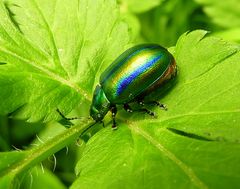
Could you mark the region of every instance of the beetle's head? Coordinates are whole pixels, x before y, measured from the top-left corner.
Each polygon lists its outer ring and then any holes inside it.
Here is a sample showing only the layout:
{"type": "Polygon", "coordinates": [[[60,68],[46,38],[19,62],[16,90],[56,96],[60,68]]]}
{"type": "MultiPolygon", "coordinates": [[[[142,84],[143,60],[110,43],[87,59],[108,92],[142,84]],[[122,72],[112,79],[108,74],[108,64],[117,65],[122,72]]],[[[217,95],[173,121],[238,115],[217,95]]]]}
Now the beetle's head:
{"type": "Polygon", "coordinates": [[[109,111],[110,107],[110,103],[105,94],[101,86],[97,85],[95,89],[93,97],[92,102],[90,109],[90,116],[96,121],[101,121],[107,113],[109,111]]]}

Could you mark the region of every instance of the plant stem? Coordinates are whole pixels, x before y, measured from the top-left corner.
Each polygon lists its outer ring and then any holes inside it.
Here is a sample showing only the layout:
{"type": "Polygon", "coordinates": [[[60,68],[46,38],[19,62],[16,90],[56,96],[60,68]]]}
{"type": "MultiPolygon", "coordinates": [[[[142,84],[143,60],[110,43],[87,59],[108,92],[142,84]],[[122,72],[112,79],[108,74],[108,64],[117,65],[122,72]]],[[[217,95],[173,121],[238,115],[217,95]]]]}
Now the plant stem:
{"type": "Polygon", "coordinates": [[[76,125],[66,130],[60,134],[48,140],[42,144],[30,150],[24,151],[26,157],[9,167],[8,171],[5,172],[6,175],[11,174],[15,175],[15,179],[17,175],[22,173],[22,171],[25,171],[41,162],[53,154],[65,147],[71,143],[75,140],[77,140],[80,135],[88,128],[95,124],[93,121],[86,118],[82,122],[84,123],[81,125],[76,125]]]}

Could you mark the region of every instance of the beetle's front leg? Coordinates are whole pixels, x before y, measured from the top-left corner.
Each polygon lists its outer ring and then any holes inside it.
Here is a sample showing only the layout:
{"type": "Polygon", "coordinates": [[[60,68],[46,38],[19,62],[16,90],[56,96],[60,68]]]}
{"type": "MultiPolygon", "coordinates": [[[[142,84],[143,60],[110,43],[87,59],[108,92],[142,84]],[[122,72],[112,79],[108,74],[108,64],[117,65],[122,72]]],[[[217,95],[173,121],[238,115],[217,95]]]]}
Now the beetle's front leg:
{"type": "Polygon", "coordinates": [[[82,119],[77,117],[69,118],[65,117],[65,115],[57,108],[56,110],[63,119],[69,121],[78,119],[82,119]]]}
{"type": "Polygon", "coordinates": [[[112,129],[115,130],[117,129],[116,120],[115,119],[117,111],[117,110],[116,106],[112,106],[111,108],[112,116],[112,129]]]}

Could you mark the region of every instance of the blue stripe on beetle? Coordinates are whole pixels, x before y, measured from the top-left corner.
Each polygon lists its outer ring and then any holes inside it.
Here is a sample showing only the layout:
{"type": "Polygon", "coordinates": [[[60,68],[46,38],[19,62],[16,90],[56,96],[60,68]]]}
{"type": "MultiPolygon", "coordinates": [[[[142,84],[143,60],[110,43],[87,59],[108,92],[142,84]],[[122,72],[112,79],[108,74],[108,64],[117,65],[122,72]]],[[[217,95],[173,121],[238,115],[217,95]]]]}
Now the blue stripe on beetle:
{"type": "MultiPolygon", "coordinates": [[[[137,102],[141,105],[144,105],[143,101],[145,96],[163,85],[167,81],[176,76],[177,70],[176,63],[172,54],[167,51],[167,49],[155,44],[144,44],[135,46],[125,51],[101,74],[100,81],[100,85],[97,85],[95,89],[90,110],[91,117],[97,122],[102,121],[108,111],[112,112],[113,123],[111,127],[116,128],[116,123],[115,118],[117,111],[116,105],[123,105],[124,109],[129,112],[133,112],[128,103],[137,102]]],[[[137,111],[145,112],[150,115],[154,115],[155,114],[146,108],[142,108],[137,111]]],[[[158,102],[153,101],[154,104],[164,108],[166,107],[158,102]]]]}

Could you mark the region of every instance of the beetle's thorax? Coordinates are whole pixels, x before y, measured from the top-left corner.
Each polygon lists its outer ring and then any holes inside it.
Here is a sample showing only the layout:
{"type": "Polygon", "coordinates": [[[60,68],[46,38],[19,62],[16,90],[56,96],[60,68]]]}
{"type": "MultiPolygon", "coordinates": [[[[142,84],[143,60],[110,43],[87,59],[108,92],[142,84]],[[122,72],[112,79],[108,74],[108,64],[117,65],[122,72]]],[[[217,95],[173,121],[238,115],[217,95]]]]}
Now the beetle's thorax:
{"type": "Polygon", "coordinates": [[[101,121],[107,113],[109,111],[110,107],[110,103],[105,94],[101,86],[99,85],[97,85],[95,89],[93,97],[92,102],[90,109],[90,114],[93,119],[97,121],[101,121]]]}

